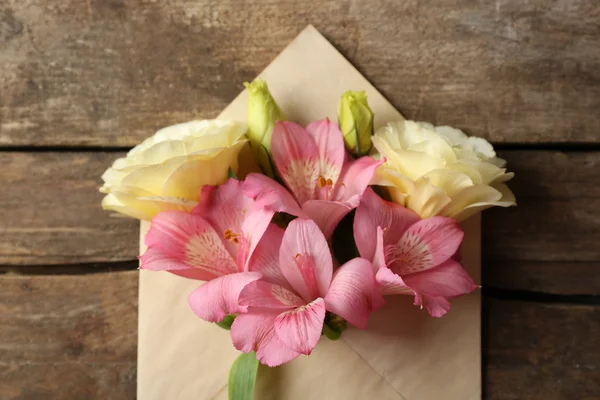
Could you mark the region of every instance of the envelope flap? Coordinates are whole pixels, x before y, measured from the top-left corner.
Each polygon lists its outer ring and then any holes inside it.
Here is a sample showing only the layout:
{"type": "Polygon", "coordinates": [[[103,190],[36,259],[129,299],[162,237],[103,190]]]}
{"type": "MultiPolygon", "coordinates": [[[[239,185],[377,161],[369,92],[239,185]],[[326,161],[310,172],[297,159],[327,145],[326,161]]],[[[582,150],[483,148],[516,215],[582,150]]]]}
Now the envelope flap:
{"type": "MultiPolygon", "coordinates": [[[[306,125],[310,122],[327,117],[335,121],[337,120],[337,108],[341,95],[348,90],[365,90],[371,107],[375,112],[375,129],[389,121],[402,119],[402,116],[334,47],[310,24],[283,50],[259,76],[266,80],[270,90],[287,119],[306,125]]],[[[247,91],[244,90],[224,109],[219,118],[245,121],[247,112],[247,91]]]]}

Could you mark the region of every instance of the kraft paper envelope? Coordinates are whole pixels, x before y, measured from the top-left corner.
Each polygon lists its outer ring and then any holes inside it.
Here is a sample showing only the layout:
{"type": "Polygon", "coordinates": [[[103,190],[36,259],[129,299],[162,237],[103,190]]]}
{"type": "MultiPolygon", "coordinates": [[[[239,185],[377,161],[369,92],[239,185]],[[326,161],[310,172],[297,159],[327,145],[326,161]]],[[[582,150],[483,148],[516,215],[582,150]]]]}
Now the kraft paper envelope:
{"type": "MultiPolygon", "coordinates": [[[[323,337],[310,357],[303,356],[277,369],[260,368],[255,398],[292,400],[321,399],[471,400],[481,398],[480,339],[480,293],[476,292],[452,301],[452,310],[444,317],[437,320],[413,305],[411,296],[387,297],[387,304],[371,317],[368,330],[348,329],[339,341],[331,341],[323,337]]],[[[195,316],[187,305],[187,297],[201,282],[181,278],[166,272],[140,271],[138,373],[138,400],[176,400],[227,399],[227,380],[229,367],[239,353],[233,348],[228,332],[195,316]]],[[[261,73],[287,117],[302,124],[326,117],[335,120],[339,96],[348,89],[367,91],[369,102],[376,115],[376,126],[402,117],[364,77],[313,27],[309,26],[261,73]]],[[[466,236],[462,251],[464,265],[476,281],[480,281],[480,217],[473,217],[464,224],[466,236]]],[[[246,120],[247,95],[244,90],[221,114],[220,118],[246,120]]],[[[389,66],[402,75],[402,64],[389,66]]],[[[142,239],[148,224],[142,223],[142,239]]]]}

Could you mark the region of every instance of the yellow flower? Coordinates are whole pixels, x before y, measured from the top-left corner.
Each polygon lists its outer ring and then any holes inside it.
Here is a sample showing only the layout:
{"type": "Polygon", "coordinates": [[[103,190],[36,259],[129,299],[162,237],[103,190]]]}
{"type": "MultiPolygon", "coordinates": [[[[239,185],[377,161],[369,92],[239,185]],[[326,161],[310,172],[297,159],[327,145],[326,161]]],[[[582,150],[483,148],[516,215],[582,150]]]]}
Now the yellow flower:
{"type": "Polygon", "coordinates": [[[345,145],[349,152],[358,157],[368,154],[372,146],[371,138],[373,134],[373,121],[374,115],[368,104],[366,92],[362,91],[358,92],[352,91],[347,91],[341,98],[338,108],[338,119],[340,128],[343,135],[345,145]]]}
{"type": "Polygon", "coordinates": [[[515,175],[506,172],[504,160],[497,158],[492,145],[482,138],[469,137],[459,130],[446,126],[435,127],[431,124],[411,121],[400,121],[391,123],[377,131],[372,139],[374,145],[379,154],[374,154],[375,157],[384,157],[387,161],[377,171],[372,183],[386,187],[392,200],[414,211],[423,218],[438,215],[452,217],[460,221],[469,217],[484,209],[494,206],[508,207],[516,204],[514,195],[505,183],[515,175]]]}
{"type": "Polygon", "coordinates": [[[131,150],[126,157],[117,159],[102,177],[104,184],[99,191],[107,193],[102,202],[103,209],[112,210],[139,219],[148,220],[161,211],[170,210],[191,210],[198,202],[202,186],[221,184],[227,179],[230,167],[235,174],[238,168],[238,155],[247,141],[245,135],[246,127],[235,122],[215,120],[198,120],[163,128],[131,150]]]}

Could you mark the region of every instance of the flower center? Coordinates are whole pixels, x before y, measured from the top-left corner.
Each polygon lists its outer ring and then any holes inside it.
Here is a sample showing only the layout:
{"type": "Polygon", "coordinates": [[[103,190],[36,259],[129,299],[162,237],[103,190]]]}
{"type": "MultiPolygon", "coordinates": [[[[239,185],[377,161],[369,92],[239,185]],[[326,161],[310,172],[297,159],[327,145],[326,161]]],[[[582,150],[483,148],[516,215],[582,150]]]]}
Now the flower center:
{"type": "Polygon", "coordinates": [[[326,179],[322,176],[319,176],[317,183],[320,188],[324,188],[327,186],[333,186],[333,183],[331,179],[326,179]]]}
{"type": "Polygon", "coordinates": [[[223,235],[225,239],[226,240],[230,241],[236,244],[239,244],[239,237],[240,235],[236,233],[229,229],[226,229],[223,234],[223,235]]]}
{"type": "Polygon", "coordinates": [[[319,176],[317,180],[318,192],[318,198],[322,200],[326,200],[328,201],[332,199],[334,190],[334,184],[332,179],[323,177],[324,176],[319,176]]]}

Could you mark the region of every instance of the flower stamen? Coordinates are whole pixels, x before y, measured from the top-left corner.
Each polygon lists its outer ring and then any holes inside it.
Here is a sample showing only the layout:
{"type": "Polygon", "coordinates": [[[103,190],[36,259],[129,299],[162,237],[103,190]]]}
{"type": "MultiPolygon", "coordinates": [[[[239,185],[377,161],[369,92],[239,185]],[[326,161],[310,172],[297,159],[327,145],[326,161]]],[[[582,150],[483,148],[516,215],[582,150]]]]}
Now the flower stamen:
{"type": "Polygon", "coordinates": [[[324,188],[327,184],[327,180],[322,176],[319,176],[317,182],[317,183],[320,188],[324,188]]]}
{"type": "Polygon", "coordinates": [[[322,176],[318,176],[320,177],[317,180],[317,184],[320,189],[321,195],[320,197],[325,200],[330,200],[331,195],[333,191],[333,183],[332,179],[328,178],[327,179],[322,176]]]}
{"type": "Polygon", "coordinates": [[[230,241],[236,244],[239,244],[239,237],[240,235],[236,233],[229,229],[226,229],[223,234],[225,239],[226,240],[230,241]]]}

